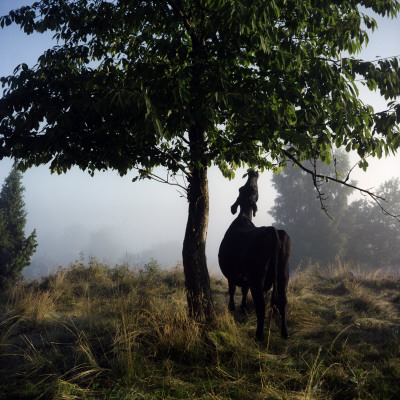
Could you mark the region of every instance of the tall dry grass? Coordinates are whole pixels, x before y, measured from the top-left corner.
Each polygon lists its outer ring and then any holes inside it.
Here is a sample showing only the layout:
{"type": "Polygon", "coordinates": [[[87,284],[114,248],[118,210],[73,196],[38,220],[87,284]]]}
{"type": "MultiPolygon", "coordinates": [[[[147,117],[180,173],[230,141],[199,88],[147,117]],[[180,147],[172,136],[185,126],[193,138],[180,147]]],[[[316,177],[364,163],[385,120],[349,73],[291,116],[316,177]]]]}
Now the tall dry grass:
{"type": "Polygon", "coordinates": [[[280,338],[280,320],[268,313],[266,321],[266,344],[254,341],[256,318],[252,309],[246,314],[227,312],[227,284],[222,278],[212,278],[212,287],[218,317],[210,324],[203,325],[188,317],[183,275],[181,267],[165,272],[154,261],[141,269],[130,269],[127,265],[110,268],[92,259],[88,264],[79,262],[58,271],[41,281],[16,285],[4,296],[0,321],[0,399],[8,398],[3,393],[22,399],[162,399],[166,398],[231,399],[272,399],[397,398],[396,382],[400,379],[399,329],[400,319],[400,281],[381,274],[360,275],[341,263],[335,268],[309,267],[294,274],[289,286],[289,311],[288,320],[290,339],[286,341],[280,338]]]}
{"type": "Polygon", "coordinates": [[[54,318],[56,314],[57,292],[47,290],[43,291],[37,289],[36,285],[32,285],[26,286],[21,283],[17,283],[11,290],[6,303],[6,312],[10,312],[31,323],[34,325],[40,325],[54,318]]]}

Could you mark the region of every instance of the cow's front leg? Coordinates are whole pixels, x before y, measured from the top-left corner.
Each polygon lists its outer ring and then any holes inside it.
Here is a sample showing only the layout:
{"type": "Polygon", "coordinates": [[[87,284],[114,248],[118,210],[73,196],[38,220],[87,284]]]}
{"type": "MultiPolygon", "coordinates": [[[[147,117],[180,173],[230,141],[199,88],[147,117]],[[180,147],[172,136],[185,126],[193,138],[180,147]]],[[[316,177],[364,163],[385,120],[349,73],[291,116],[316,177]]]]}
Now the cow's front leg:
{"type": "Polygon", "coordinates": [[[247,305],[247,297],[249,289],[249,287],[247,286],[243,286],[242,289],[242,294],[241,311],[244,312],[245,312],[247,305]]]}
{"type": "Polygon", "coordinates": [[[236,311],[235,310],[235,307],[234,296],[236,289],[236,285],[234,284],[230,281],[228,281],[229,287],[229,294],[230,298],[228,306],[228,309],[232,312],[236,311]]]}

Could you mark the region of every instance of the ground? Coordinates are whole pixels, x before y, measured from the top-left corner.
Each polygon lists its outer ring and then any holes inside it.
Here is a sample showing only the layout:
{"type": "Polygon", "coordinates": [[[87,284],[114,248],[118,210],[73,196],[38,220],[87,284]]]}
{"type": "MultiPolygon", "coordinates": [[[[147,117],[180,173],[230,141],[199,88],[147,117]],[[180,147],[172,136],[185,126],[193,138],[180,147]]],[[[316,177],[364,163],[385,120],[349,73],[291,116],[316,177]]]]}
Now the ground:
{"type": "Polygon", "coordinates": [[[18,283],[0,295],[0,399],[189,399],[400,399],[400,277],[350,271],[349,267],[339,265],[330,268],[310,267],[292,274],[288,295],[289,305],[288,324],[290,339],[280,339],[279,317],[267,317],[265,344],[254,341],[256,318],[250,301],[248,313],[228,313],[227,282],[221,278],[212,278],[212,288],[218,318],[208,326],[200,325],[188,317],[183,274],[180,268],[165,272],[153,261],[140,270],[133,270],[125,266],[109,267],[92,260],[87,265],[76,263],[40,281],[18,283]]]}

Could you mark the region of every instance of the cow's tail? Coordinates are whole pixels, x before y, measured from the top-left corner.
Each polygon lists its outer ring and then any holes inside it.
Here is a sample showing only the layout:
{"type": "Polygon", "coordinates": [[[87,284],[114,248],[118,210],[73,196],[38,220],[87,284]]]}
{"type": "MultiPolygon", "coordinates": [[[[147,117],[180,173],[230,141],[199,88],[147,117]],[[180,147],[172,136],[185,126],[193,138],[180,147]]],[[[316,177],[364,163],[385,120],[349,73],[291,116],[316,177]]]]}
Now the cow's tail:
{"type": "Polygon", "coordinates": [[[280,294],[278,288],[278,270],[279,260],[280,246],[280,242],[279,235],[276,229],[274,227],[274,236],[273,234],[274,240],[274,251],[273,255],[274,259],[272,264],[273,268],[273,289],[271,299],[271,307],[274,308],[274,306],[278,306],[279,302],[279,298],[280,294]]]}

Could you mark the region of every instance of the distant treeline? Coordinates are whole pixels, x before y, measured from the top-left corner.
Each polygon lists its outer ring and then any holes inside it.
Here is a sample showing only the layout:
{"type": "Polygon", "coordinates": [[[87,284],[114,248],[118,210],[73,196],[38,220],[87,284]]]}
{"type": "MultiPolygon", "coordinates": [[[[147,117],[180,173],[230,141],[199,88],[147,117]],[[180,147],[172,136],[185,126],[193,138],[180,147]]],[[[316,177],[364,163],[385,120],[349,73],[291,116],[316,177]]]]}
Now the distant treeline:
{"type": "MultiPolygon", "coordinates": [[[[275,220],[275,226],[286,229],[292,240],[292,266],[305,265],[310,261],[325,265],[331,263],[338,257],[345,261],[360,265],[363,268],[396,267],[400,266],[400,222],[384,213],[378,204],[366,198],[350,201],[349,197],[353,190],[337,183],[325,182],[318,182],[320,199],[311,176],[297,167],[289,165],[282,173],[273,176],[273,185],[278,193],[270,213],[275,220]],[[321,209],[321,200],[327,211],[321,209]]],[[[400,215],[400,183],[398,178],[393,178],[384,182],[375,193],[387,200],[383,204],[386,210],[395,215],[400,215]]],[[[348,154],[339,151],[329,166],[323,163],[309,164],[311,169],[315,168],[322,174],[345,179],[350,168],[348,154]]]]}

